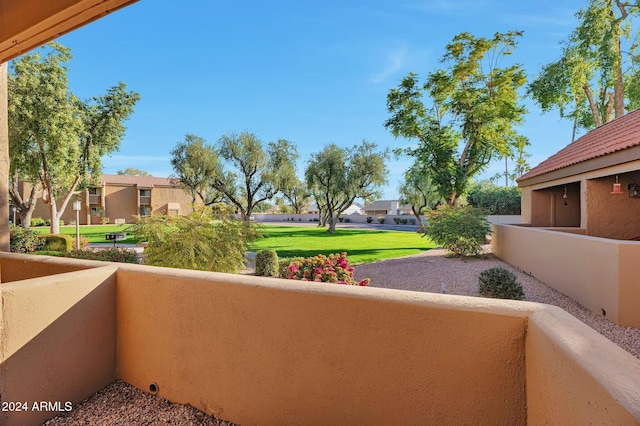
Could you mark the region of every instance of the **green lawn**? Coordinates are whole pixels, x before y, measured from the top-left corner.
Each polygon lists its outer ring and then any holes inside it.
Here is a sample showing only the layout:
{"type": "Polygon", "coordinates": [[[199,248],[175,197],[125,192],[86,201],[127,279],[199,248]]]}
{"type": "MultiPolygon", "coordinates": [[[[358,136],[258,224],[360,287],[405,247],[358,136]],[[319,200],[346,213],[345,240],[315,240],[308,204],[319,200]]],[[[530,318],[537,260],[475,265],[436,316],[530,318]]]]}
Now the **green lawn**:
{"type": "MultiPolygon", "coordinates": [[[[122,225],[80,225],[80,234],[87,237],[90,243],[108,243],[112,241],[106,241],[105,234],[107,233],[122,232],[130,225],[126,224],[122,225]]],[[[75,237],[76,232],[76,228],[74,225],[60,226],[60,233],[75,237]]],[[[122,241],[118,241],[118,244],[134,244],[138,241],[128,234],[127,235],[127,239],[122,241]]],[[[33,227],[31,228],[42,234],[46,234],[50,232],[50,229],[47,225],[42,227],[33,227]]]]}
{"type": "Polygon", "coordinates": [[[336,234],[327,234],[326,229],[313,226],[271,226],[267,225],[259,227],[264,237],[251,244],[250,249],[255,252],[264,249],[274,249],[280,258],[299,257],[307,257],[324,254],[347,252],[350,263],[354,265],[373,262],[382,259],[400,257],[419,253],[437,246],[429,240],[414,232],[404,232],[346,229],[338,229],[336,234]]]}

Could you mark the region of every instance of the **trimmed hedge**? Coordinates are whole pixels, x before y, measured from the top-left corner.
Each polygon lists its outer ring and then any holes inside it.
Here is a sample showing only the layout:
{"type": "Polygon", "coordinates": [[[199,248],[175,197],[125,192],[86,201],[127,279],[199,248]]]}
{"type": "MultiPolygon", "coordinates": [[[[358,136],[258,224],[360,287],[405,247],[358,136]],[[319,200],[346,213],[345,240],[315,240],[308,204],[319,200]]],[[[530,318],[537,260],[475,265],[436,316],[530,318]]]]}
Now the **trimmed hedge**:
{"type": "Polygon", "coordinates": [[[66,253],[72,250],[73,246],[73,237],[68,235],[56,234],[47,234],[39,236],[44,240],[44,245],[41,250],[50,251],[54,251],[66,253]]]}
{"type": "Polygon", "coordinates": [[[273,250],[261,250],[256,254],[255,265],[255,272],[257,276],[274,276],[278,275],[279,271],[278,258],[277,253],[273,250]]]}

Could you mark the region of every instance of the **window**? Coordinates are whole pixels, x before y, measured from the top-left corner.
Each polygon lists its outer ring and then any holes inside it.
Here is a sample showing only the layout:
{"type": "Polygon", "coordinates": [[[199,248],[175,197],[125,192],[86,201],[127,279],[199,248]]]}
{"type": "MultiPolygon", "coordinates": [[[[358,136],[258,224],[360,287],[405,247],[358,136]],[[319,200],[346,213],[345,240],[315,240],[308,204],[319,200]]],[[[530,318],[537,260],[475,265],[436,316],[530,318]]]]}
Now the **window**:
{"type": "Polygon", "coordinates": [[[150,205],[141,205],[139,211],[139,215],[142,216],[149,216],[151,213],[150,205]]]}
{"type": "Polygon", "coordinates": [[[101,216],[102,214],[102,209],[99,207],[91,207],[90,210],[90,215],[96,217],[101,216]]]}
{"type": "Polygon", "coordinates": [[[100,195],[99,189],[97,188],[88,188],[89,195],[100,195]]]}
{"type": "Polygon", "coordinates": [[[140,189],[140,197],[150,197],[151,195],[151,190],[149,189],[140,189]]]}

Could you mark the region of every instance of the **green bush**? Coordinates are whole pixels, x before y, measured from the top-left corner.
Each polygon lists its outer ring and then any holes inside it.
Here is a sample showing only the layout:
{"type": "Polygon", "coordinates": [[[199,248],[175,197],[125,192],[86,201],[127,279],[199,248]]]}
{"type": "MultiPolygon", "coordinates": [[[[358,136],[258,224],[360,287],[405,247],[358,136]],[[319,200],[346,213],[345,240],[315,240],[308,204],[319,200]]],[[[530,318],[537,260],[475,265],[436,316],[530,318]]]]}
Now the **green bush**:
{"type": "Polygon", "coordinates": [[[35,217],[30,219],[30,226],[35,227],[41,226],[45,226],[46,223],[44,219],[39,217],[35,217]]]}
{"type": "MultiPolygon", "coordinates": [[[[46,226],[50,226],[51,224],[51,223],[50,219],[48,219],[44,221],[44,225],[46,226]]],[[[62,226],[64,226],[65,222],[61,219],[59,221],[59,225],[62,226]]]]}
{"type": "Polygon", "coordinates": [[[494,298],[518,300],[523,300],[525,296],[522,286],[517,280],[516,276],[510,270],[500,267],[494,267],[481,272],[478,279],[479,283],[479,292],[481,296],[494,298]]]}
{"type": "Polygon", "coordinates": [[[261,250],[256,254],[255,265],[255,274],[258,276],[274,276],[278,275],[279,271],[278,257],[276,252],[273,250],[261,250]]]}
{"type": "Polygon", "coordinates": [[[126,263],[138,263],[138,259],[136,251],[133,249],[118,247],[99,250],[73,250],[67,254],[67,257],[90,260],[95,260],[111,262],[126,263]]]}
{"type": "Polygon", "coordinates": [[[68,235],[56,234],[46,234],[40,236],[44,241],[44,245],[41,249],[48,251],[69,252],[73,247],[73,237],[68,235]]]}
{"type": "Polygon", "coordinates": [[[471,206],[484,209],[490,214],[495,215],[521,215],[521,190],[517,187],[502,187],[494,185],[490,183],[480,183],[470,190],[467,197],[467,201],[471,206]]]}
{"type": "Polygon", "coordinates": [[[278,262],[278,277],[281,278],[288,278],[288,268],[292,261],[292,259],[280,259],[278,262]]]}
{"type": "Polygon", "coordinates": [[[481,251],[481,245],[485,243],[487,234],[490,233],[490,228],[489,223],[486,218],[486,212],[469,206],[459,207],[439,206],[438,208],[427,213],[427,224],[423,229],[423,234],[436,243],[458,255],[465,256],[478,255],[481,251]]]}
{"type": "Polygon", "coordinates": [[[131,233],[140,241],[148,242],[144,252],[144,263],[150,265],[219,272],[238,273],[244,266],[244,258],[249,242],[254,240],[258,234],[256,225],[252,222],[233,217],[229,208],[223,205],[215,205],[211,207],[202,207],[185,216],[152,215],[141,218],[133,225],[124,230],[131,233]]]}
{"type": "Polygon", "coordinates": [[[42,248],[45,242],[44,241],[35,230],[22,228],[11,224],[10,229],[10,248],[11,252],[22,253],[29,253],[34,252],[42,248]]]}

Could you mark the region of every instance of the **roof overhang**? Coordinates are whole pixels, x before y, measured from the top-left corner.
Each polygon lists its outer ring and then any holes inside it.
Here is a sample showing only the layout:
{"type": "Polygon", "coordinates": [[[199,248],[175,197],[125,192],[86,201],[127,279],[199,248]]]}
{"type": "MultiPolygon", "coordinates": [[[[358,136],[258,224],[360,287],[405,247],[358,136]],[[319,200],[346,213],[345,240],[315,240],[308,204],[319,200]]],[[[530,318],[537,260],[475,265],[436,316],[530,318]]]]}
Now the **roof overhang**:
{"type": "Polygon", "coordinates": [[[580,175],[592,172],[596,170],[607,168],[634,161],[640,160],[640,146],[635,146],[630,148],[595,158],[540,175],[534,176],[528,179],[518,180],[518,187],[525,187],[562,179],[571,176],[580,175]]]}
{"type": "Polygon", "coordinates": [[[30,50],[119,9],[134,3],[139,0],[0,0],[0,63],[6,62],[30,50]]]}

